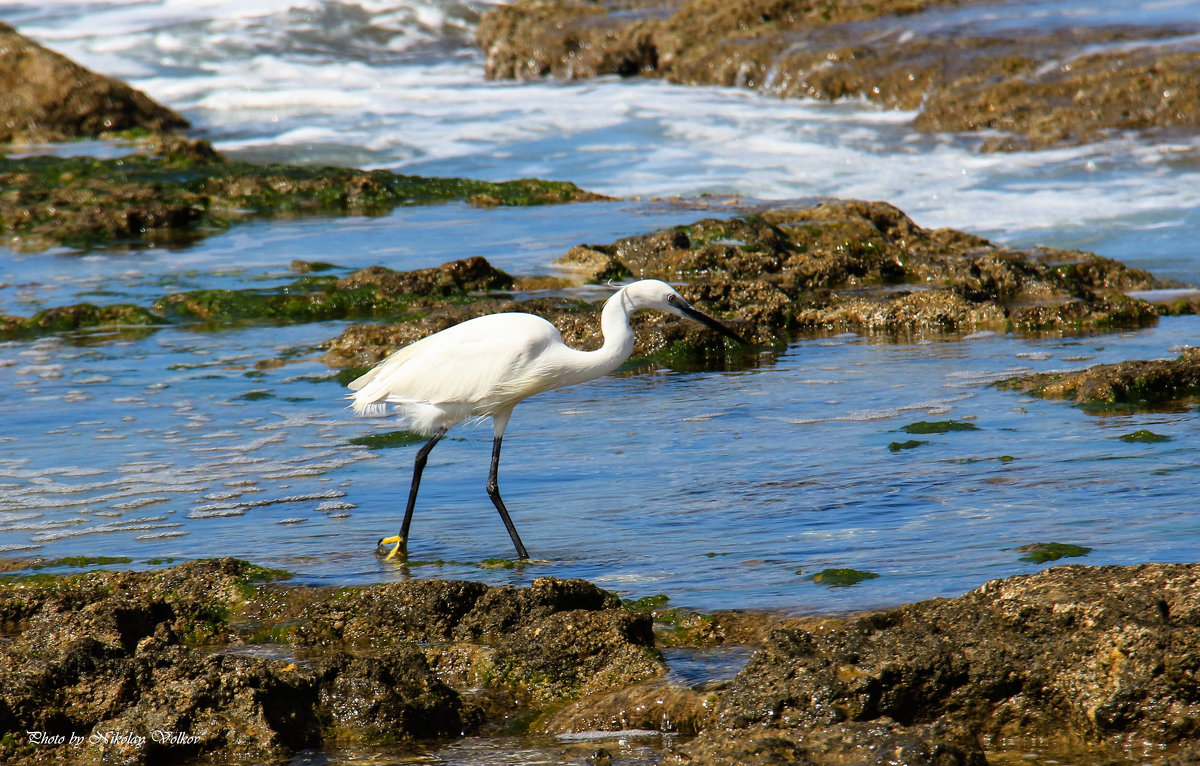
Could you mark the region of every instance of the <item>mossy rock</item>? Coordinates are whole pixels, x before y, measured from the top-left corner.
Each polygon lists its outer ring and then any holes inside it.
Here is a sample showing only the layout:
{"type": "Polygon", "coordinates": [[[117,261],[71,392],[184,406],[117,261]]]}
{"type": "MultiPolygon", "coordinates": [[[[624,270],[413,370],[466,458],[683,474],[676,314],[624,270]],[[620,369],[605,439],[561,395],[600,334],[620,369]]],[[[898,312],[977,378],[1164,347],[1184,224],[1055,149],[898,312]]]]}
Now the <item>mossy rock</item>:
{"type": "Polygon", "coordinates": [[[647,596],[636,599],[622,599],[621,603],[625,608],[635,612],[654,613],[669,602],[669,597],[664,594],[654,594],[656,595],[647,596]]]}
{"type": "Polygon", "coordinates": [[[166,318],[145,308],[131,304],[117,304],[105,306],[84,303],[43,310],[28,318],[12,316],[0,316],[0,337],[16,337],[103,327],[142,327],[167,324],[166,318]]]}
{"type": "Polygon", "coordinates": [[[37,569],[56,567],[86,568],[90,567],[132,563],[132,558],[120,556],[115,557],[109,556],[74,556],[33,563],[30,568],[37,569]]]}
{"type": "Polygon", "coordinates": [[[929,443],[927,440],[907,440],[906,441],[900,442],[896,441],[889,444],[889,450],[893,452],[898,452],[913,449],[929,443]]]}
{"type": "Polygon", "coordinates": [[[1141,443],[1150,444],[1170,441],[1171,437],[1159,434],[1146,429],[1141,429],[1136,431],[1119,436],[1118,438],[1123,441],[1129,443],[1141,443]]]}
{"type": "Polygon", "coordinates": [[[903,426],[900,430],[910,434],[942,434],[960,431],[977,431],[981,429],[973,424],[961,421],[946,420],[944,421],[920,421],[903,426]]]}
{"type": "Polygon", "coordinates": [[[194,239],[250,218],[319,215],[380,215],[400,206],[457,200],[486,200],[486,204],[523,206],[603,199],[566,182],[527,179],[495,183],[459,178],[429,178],[347,168],[264,165],[224,161],[214,153],[210,155],[168,152],[163,156],[135,155],[113,159],[44,156],[15,159],[0,156],[0,229],[6,230],[13,246],[34,251],[56,245],[84,248],[121,243],[179,242],[194,239]]]}
{"type": "Polygon", "coordinates": [[[1085,556],[1093,550],[1092,548],[1073,544],[1067,544],[1054,542],[1036,543],[1020,546],[1016,550],[1025,554],[1020,560],[1039,564],[1064,558],[1085,556]]]}
{"type": "Polygon", "coordinates": [[[1072,399],[1077,405],[1102,408],[1110,406],[1153,407],[1168,402],[1187,402],[1200,398],[1200,349],[1189,349],[1175,359],[1161,360],[1139,360],[1097,365],[1077,372],[1031,374],[998,381],[995,385],[1000,388],[1020,391],[1031,395],[1054,399],[1072,399]]]}
{"type": "Polygon", "coordinates": [[[415,306],[444,305],[468,300],[473,293],[511,288],[513,281],[510,275],[491,266],[484,258],[476,256],[447,263],[437,267],[407,271],[397,271],[380,266],[368,267],[340,279],[333,276],[306,276],[276,289],[206,289],[174,293],[156,301],[155,308],[169,315],[217,321],[258,320],[303,322],[343,318],[401,314],[415,306]]]}
{"type": "Polygon", "coordinates": [[[847,587],[859,584],[864,581],[881,577],[878,573],[848,568],[829,568],[813,574],[811,578],[813,582],[833,587],[847,587]]]}

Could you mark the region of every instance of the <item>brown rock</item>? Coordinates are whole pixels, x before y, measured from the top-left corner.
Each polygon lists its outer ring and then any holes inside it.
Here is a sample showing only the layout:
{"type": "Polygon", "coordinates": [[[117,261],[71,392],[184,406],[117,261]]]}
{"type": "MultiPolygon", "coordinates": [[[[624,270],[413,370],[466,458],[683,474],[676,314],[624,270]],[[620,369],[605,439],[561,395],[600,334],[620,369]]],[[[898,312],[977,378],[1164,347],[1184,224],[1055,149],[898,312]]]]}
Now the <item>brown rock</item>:
{"type": "Polygon", "coordinates": [[[1123,130],[1181,131],[1193,134],[1200,124],[1200,102],[1195,87],[1200,51],[1192,40],[1179,41],[1180,30],[1145,27],[1057,29],[1050,32],[1035,27],[997,32],[932,24],[926,29],[915,16],[948,3],[937,0],[888,0],[871,3],[827,3],[810,0],[758,0],[745,4],[714,0],[677,0],[667,3],[633,0],[610,4],[521,0],[488,12],[481,22],[477,38],[487,57],[485,72],[491,78],[590,77],[607,74],[658,76],[677,83],[751,87],[782,96],[824,99],[865,98],[888,108],[920,110],[914,126],[920,131],[1004,131],[1007,135],[980,142],[985,151],[1024,149],[1094,141],[1123,130]]]}
{"type": "Polygon", "coordinates": [[[450,262],[437,267],[403,272],[399,272],[380,266],[374,266],[361,270],[338,280],[337,289],[350,289],[369,284],[375,286],[380,297],[387,297],[403,294],[431,297],[442,297],[461,294],[468,291],[484,291],[511,288],[514,282],[509,275],[493,267],[483,257],[476,256],[450,262]]]}
{"type": "Polygon", "coordinates": [[[188,122],[178,114],[156,103],[144,94],[112,78],[92,72],[22,36],[10,26],[0,23],[0,83],[4,83],[4,92],[0,96],[0,143],[33,143],[65,141],[83,137],[96,137],[136,128],[158,133],[188,128],[188,122]]]}
{"type": "Polygon", "coordinates": [[[1167,746],[1191,741],[1200,731],[1200,704],[1189,691],[1196,664],[1190,649],[1199,638],[1196,617],[1200,612],[1200,565],[1147,565],[1132,567],[1055,567],[1036,574],[993,581],[957,599],[927,601],[863,617],[802,623],[774,631],[718,704],[720,726],[785,732],[784,736],[851,723],[920,726],[930,723],[999,740],[1007,736],[1045,737],[1048,742],[1119,752],[1126,746],[1167,746]]]}
{"type": "Polygon", "coordinates": [[[1173,401],[1189,401],[1200,397],[1200,349],[1193,348],[1186,351],[1175,360],[1128,361],[1115,364],[1098,365],[1076,372],[1042,373],[1014,378],[999,382],[998,386],[1049,398],[1072,399],[1078,404],[1108,405],[1113,404],[1152,404],[1173,401]]]}
{"type": "Polygon", "coordinates": [[[617,731],[634,729],[680,733],[686,735],[695,735],[713,723],[716,696],[679,686],[661,679],[618,690],[614,692],[586,697],[561,709],[539,725],[541,731],[552,734],[588,731],[617,731]]]}

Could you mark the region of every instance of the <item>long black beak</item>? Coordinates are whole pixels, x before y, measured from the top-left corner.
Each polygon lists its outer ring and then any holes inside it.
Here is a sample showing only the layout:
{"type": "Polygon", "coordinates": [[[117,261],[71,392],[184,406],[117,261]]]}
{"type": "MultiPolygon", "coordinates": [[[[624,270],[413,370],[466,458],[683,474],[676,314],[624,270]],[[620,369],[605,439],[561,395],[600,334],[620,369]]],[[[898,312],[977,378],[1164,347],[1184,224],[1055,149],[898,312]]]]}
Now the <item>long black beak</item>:
{"type": "Polygon", "coordinates": [[[730,338],[743,345],[750,345],[748,342],[736,333],[718,321],[712,318],[689,305],[681,301],[676,305],[684,315],[730,338]]]}

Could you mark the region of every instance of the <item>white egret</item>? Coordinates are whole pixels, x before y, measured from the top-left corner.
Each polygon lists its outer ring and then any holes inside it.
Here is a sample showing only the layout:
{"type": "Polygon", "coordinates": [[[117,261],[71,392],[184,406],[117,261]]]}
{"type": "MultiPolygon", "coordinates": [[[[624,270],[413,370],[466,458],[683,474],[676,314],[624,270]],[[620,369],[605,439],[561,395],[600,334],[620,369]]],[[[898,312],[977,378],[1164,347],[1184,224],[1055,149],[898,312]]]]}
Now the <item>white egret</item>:
{"type": "Polygon", "coordinates": [[[532,395],[563,386],[585,382],[612,372],[630,357],[635,343],[629,317],[639,309],[655,309],[691,318],[739,342],[747,343],[732,330],[692,307],[672,287],[658,280],[642,280],[623,287],[606,301],[600,318],[604,344],[596,351],[583,351],[567,347],[555,325],[540,317],[524,313],[502,313],[473,318],[399,349],[349,385],[354,411],[363,412],[385,403],[397,404],[401,419],[410,430],[431,438],[416,454],[410,492],[399,535],[379,540],[379,553],[392,543],[389,559],[405,551],[420,481],[430,451],[452,426],[471,418],[492,417],[494,429],[493,451],[486,490],[502,519],[521,559],[529,557],[498,490],[498,469],[503,435],[515,405],[532,395]]]}

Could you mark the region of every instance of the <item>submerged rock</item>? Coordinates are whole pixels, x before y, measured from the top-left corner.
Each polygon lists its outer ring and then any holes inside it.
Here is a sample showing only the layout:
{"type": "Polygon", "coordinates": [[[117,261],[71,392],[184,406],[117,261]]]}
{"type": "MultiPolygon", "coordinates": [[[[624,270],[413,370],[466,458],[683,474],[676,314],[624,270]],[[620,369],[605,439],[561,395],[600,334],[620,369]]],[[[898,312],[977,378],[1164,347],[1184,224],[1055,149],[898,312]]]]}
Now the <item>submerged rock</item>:
{"type": "Polygon", "coordinates": [[[680,686],[667,680],[655,680],[604,694],[593,695],[572,703],[557,711],[539,725],[541,732],[554,734],[595,731],[643,730],[669,732],[692,736],[713,725],[716,695],[680,686]]]}
{"type": "Polygon", "coordinates": [[[61,142],[79,138],[109,136],[123,131],[138,130],[159,133],[187,128],[190,123],[173,111],[158,104],[144,94],[115,79],[92,72],[26,38],[8,25],[0,23],[0,81],[3,85],[4,98],[0,98],[0,143],[30,143],[61,142]]]}
{"type": "Polygon", "coordinates": [[[996,383],[998,387],[1016,390],[1047,398],[1072,399],[1077,404],[1089,406],[1120,405],[1146,406],[1172,402],[1187,402],[1200,398],[1200,348],[1190,348],[1174,360],[1143,360],[1097,365],[1081,371],[1041,373],[1007,379],[996,383]]]}
{"type": "Polygon", "coordinates": [[[1127,130],[1194,132],[1200,125],[1200,99],[1192,86],[1200,63],[1200,48],[1176,28],[1148,27],[1046,29],[1037,22],[993,28],[950,22],[940,7],[959,4],[942,0],[887,0],[870,3],[831,3],[808,0],[762,0],[733,4],[712,0],[628,0],[618,3],[520,1],[490,10],[481,21],[477,39],[486,56],[486,75],[492,78],[589,77],[607,74],[659,76],[676,83],[751,87],[781,96],[826,99],[863,98],[889,108],[919,110],[914,127],[924,131],[1003,131],[1005,135],[981,142],[983,150],[1013,150],[1090,142],[1127,130]]]}
{"type": "Polygon", "coordinates": [[[745,764],[796,764],[805,766],[987,766],[986,757],[978,742],[965,732],[934,725],[907,726],[888,721],[868,723],[846,722],[800,734],[776,731],[737,729],[723,731],[715,729],[704,732],[663,761],[668,764],[704,764],[708,766],[741,766],[745,764]]]}

